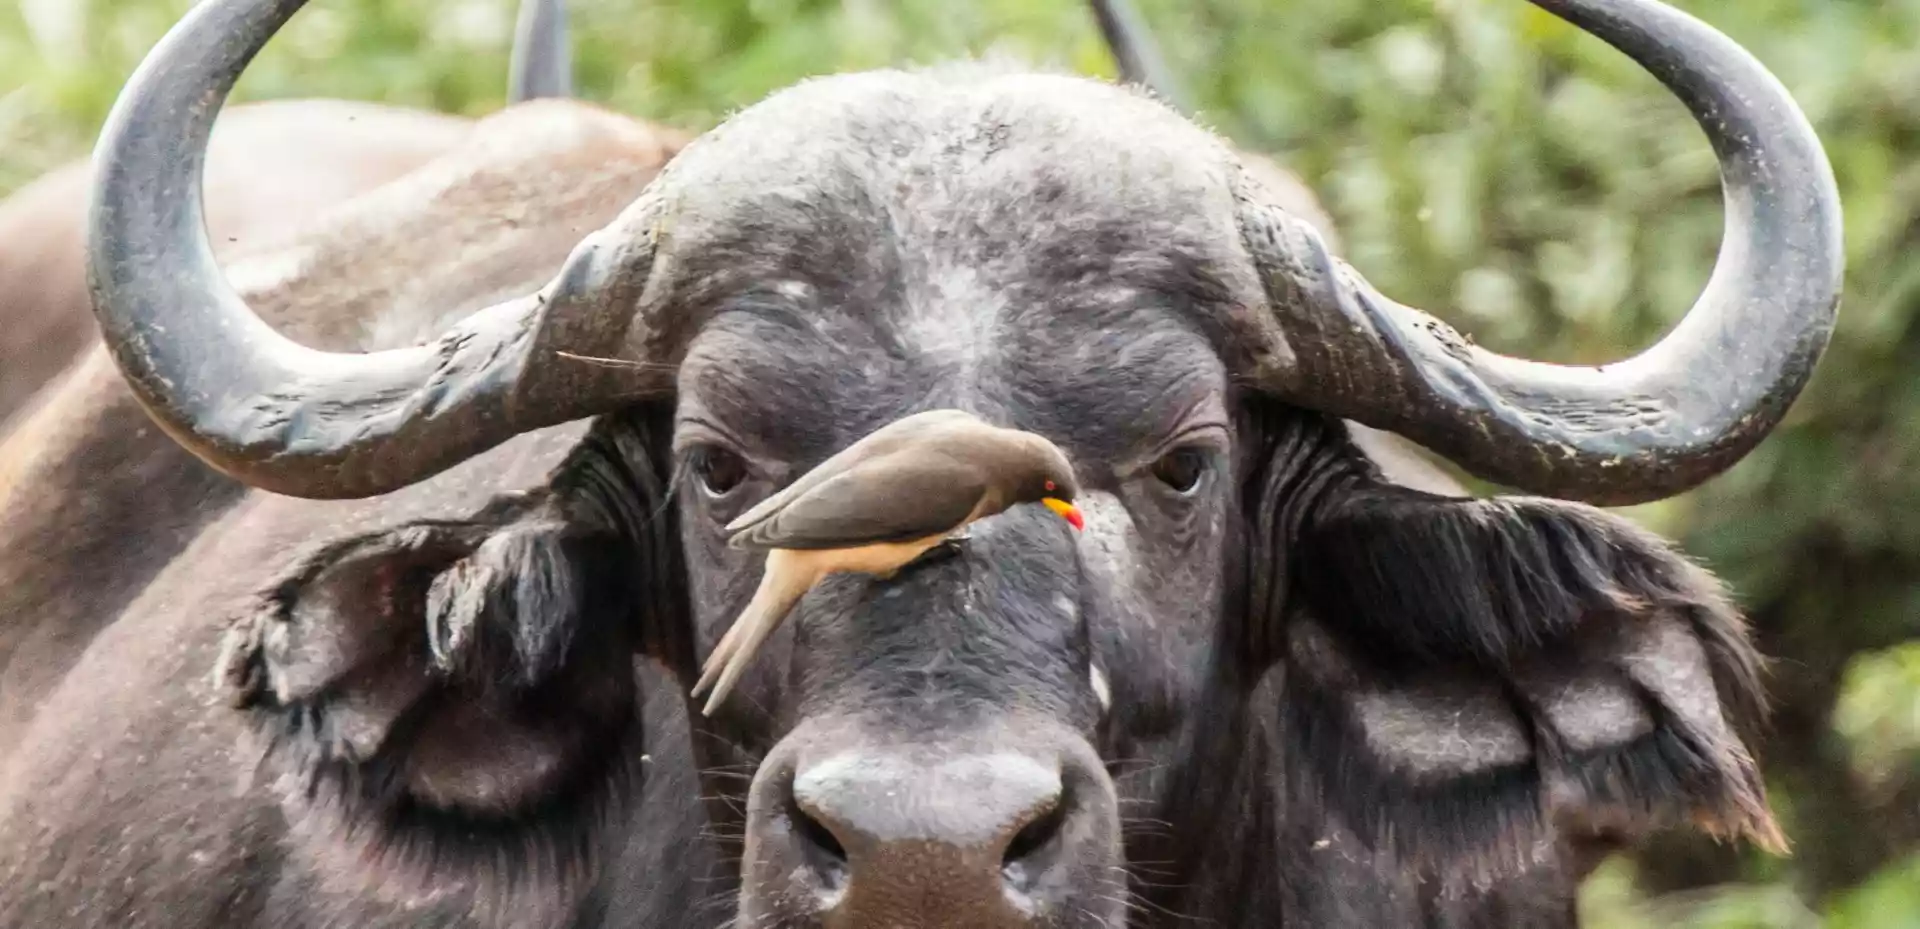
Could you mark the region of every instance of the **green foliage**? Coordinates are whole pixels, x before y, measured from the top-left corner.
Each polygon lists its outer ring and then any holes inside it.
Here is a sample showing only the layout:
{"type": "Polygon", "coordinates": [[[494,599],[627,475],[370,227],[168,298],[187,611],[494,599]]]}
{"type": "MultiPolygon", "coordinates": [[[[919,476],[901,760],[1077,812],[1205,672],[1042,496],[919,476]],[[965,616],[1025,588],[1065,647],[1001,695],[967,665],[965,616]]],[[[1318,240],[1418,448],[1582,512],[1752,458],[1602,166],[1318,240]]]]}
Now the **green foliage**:
{"type": "Polygon", "coordinates": [[[1851,747],[1855,770],[1868,789],[1889,790],[1903,786],[1903,774],[1920,768],[1920,643],[1909,643],[1882,651],[1861,654],[1852,662],[1834,720],[1835,727],[1851,747]]]}
{"type": "MultiPolygon", "coordinates": [[[[1781,726],[1764,744],[1777,804],[1798,847],[1792,860],[1690,851],[1689,890],[1648,901],[1636,887],[1675,884],[1680,857],[1613,862],[1589,884],[1585,907],[1594,926],[1835,927],[1878,929],[1920,925],[1920,756],[1920,506],[1920,262],[1913,262],[1920,212],[1920,0],[1682,0],[1680,5],[1746,43],[1794,91],[1827,142],[1846,204],[1850,272],[1846,309],[1827,361],[1781,431],[1735,470],[1691,495],[1630,511],[1699,554],[1735,586],[1776,666],[1781,726]]],[[[1716,256],[1721,216],[1713,158],[1679,105],[1621,55],[1518,0],[1138,0],[1210,123],[1243,145],[1276,153],[1318,189],[1341,225],[1350,258],[1386,292],[1443,315],[1494,348],[1567,362],[1618,358],[1651,342],[1693,302],[1716,256]]],[[[631,114],[697,129],[805,75],[973,55],[1004,55],[1105,76],[1113,70],[1081,0],[572,0],[583,95],[631,114]]],[[[513,0],[319,0],[279,38],[243,80],[238,97],[339,96],[480,115],[501,105],[513,0]]],[[[122,80],[191,0],[21,0],[0,8],[0,193],[86,151],[122,80]]]]}
{"type": "Polygon", "coordinates": [[[1920,853],[1883,870],[1873,878],[1845,894],[1829,911],[1828,929],[1909,929],[1920,924],[1920,853]]]}
{"type": "MultiPolygon", "coordinates": [[[[1584,889],[1582,911],[1584,929],[1641,929],[1652,926],[1692,929],[1820,929],[1823,921],[1786,886],[1762,884],[1711,888],[1700,892],[1669,895],[1655,902],[1638,898],[1633,888],[1633,867],[1624,859],[1615,859],[1593,875],[1584,889]]],[[[1856,923],[1860,929],[1895,929],[1900,923],[1856,923]]]]}

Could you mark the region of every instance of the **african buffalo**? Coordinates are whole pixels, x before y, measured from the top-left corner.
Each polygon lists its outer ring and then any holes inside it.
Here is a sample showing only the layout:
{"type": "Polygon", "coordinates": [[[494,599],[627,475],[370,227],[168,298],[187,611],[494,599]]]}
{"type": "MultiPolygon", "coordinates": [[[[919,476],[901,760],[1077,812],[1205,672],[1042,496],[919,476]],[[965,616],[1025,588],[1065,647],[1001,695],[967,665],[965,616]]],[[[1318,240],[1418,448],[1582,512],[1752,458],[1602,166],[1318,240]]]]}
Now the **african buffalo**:
{"type": "MultiPolygon", "coordinates": [[[[1729,39],[1652,0],[1534,0],[1640,60],[1689,105],[1722,159],[1728,242],[1706,293],[1672,334],[1640,357],[1598,370],[1497,357],[1371,289],[1212,138],[1159,101],[1097,81],[973,65],[819,78],[770,97],[681,149],[658,175],[633,154],[650,135],[609,113],[559,101],[507,110],[447,156],[342,207],[276,251],[219,274],[200,212],[200,162],[210,124],[241,69],[303,0],[203,0],[130,81],[101,139],[89,224],[89,277],[111,361],[168,436],[255,492],[215,500],[152,500],[188,528],[50,582],[92,641],[13,734],[0,734],[0,926],[1177,926],[1571,926],[1569,833],[1630,836],[1675,823],[1780,842],[1740,728],[1758,713],[1757,659],[1718,583],[1658,539],[1594,507],[1541,497],[1444,497],[1386,483],[1340,418],[1411,436],[1482,476],[1533,492],[1608,503],[1657,498],[1708,480],[1762,440],[1806,381],[1834,320],[1840,267],[1837,196],[1819,143],[1779,84],[1729,39]],[[715,718],[688,717],[685,687],[756,581],[758,565],[720,541],[728,516],[878,424],[931,405],[961,407],[1050,436],[1076,458],[1086,534],[1014,512],[979,525],[959,551],[882,582],[830,582],[808,596],[715,718]],[[551,236],[601,211],[564,261],[504,247],[531,228],[551,236]],[[373,336],[349,353],[300,344],[344,319],[373,336]]],[[[57,479],[58,455],[25,473],[0,508],[0,540],[19,538],[13,508],[57,479]]],[[[67,386],[38,415],[78,416],[105,399],[67,386]]],[[[0,550],[0,598],[40,576],[0,550]]],[[[0,613],[55,639],[66,632],[0,599],[0,613]]]]}

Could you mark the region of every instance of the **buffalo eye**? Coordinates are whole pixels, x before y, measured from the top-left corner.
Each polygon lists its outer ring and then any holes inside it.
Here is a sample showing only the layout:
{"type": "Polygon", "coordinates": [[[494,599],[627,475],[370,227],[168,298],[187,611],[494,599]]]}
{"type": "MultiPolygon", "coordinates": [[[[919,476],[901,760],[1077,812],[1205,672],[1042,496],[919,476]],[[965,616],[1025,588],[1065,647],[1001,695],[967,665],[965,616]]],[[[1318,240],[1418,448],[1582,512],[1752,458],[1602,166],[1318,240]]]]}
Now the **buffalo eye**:
{"type": "Polygon", "coordinates": [[[1205,452],[1197,448],[1183,447],[1174,450],[1158,459],[1151,468],[1154,476],[1169,488],[1182,495],[1190,494],[1196,490],[1205,476],[1209,465],[1208,458],[1205,452]]]}
{"type": "Polygon", "coordinates": [[[693,451],[691,464],[694,472],[701,482],[704,490],[712,497],[724,497],[741,484],[747,478],[747,464],[740,456],[725,449],[714,446],[704,446],[693,451]]]}

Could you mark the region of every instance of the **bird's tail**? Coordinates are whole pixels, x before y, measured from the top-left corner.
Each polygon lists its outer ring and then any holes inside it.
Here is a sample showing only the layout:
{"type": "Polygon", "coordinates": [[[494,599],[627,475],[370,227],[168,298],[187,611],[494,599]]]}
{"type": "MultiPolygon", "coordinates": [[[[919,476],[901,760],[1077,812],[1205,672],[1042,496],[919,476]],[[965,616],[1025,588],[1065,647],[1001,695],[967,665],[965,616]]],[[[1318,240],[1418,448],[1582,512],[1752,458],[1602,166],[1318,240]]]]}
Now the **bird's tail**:
{"type": "Polygon", "coordinates": [[[711,687],[711,692],[702,714],[709,717],[725,699],[744,673],[757,651],[797,602],[818,579],[817,574],[787,550],[773,550],[768,556],[761,581],[752,599],[709,655],[701,677],[690,693],[696,698],[711,687]]]}

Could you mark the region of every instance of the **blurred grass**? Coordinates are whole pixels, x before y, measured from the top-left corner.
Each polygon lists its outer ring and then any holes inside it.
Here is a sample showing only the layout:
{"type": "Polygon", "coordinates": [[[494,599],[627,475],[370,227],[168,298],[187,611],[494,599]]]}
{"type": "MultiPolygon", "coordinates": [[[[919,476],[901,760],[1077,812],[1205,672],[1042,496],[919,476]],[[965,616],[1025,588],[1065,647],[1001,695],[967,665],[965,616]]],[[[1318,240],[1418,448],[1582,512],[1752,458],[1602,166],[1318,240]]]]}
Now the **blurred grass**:
{"type": "MultiPolygon", "coordinates": [[[[1678,4],[1747,44],[1791,89],[1823,134],[1843,189],[1850,260],[1848,301],[1830,355],[1784,427],[1747,461],[1704,489],[1629,513],[1678,538],[1731,582],[1777,664],[1780,728],[1762,746],[1776,800],[1798,852],[1788,860],[1686,844],[1611,863],[1589,883],[1582,905],[1592,926],[1920,928],[1920,527],[1920,334],[1913,325],[1920,302],[1920,103],[1920,0],[1686,0],[1678,4]]],[[[1441,313],[1492,347],[1559,361],[1600,361],[1638,350],[1678,318],[1702,287],[1717,249],[1721,217],[1713,158],[1678,104],[1621,55],[1518,0],[1138,0],[1214,126],[1244,145],[1276,153],[1316,186],[1341,225],[1351,259],[1385,291],[1441,313]]],[[[973,55],[1001,55],[1108,76],[1113,68],[1079,0],[572,0],[582,93],[626,113],[698,129],[804,75],[973,55]]],[[[323,0],[301,14],[242,80],[238,99],[333,95],[479,115],[501,105],[513,0],[323,0]]],[[[86,151],[121,82],[189,0],[20,0],[0,9],[0,194],[86,151]]]]}

